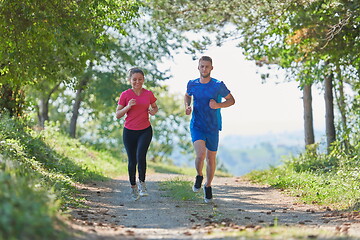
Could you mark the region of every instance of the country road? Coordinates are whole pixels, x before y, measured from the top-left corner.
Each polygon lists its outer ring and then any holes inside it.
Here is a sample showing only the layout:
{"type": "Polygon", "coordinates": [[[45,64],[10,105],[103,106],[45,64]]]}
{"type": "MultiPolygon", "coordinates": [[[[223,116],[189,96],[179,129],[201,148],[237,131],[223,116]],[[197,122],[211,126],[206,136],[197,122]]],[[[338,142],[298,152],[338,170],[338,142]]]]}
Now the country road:
{"type": "MultiPolygon", "coordinates": [[[[149,196],[140,198],[137,202],[129,201],[129,187],[127,176],[120,177],[107,182],[98,182],[79,187],[82,195],[87,199],[88,209],[72,209],[69,225],[73,230],[72,240],[91,239],[226,239],[238,239],[246,233],[249,239],[255,239],[248,236],[258,236],[266,233],[266,239],[295,239],[298,235],[303,238],[316,239],[360,239],[360,216],[359,212],[343,213],[337,212],[326,206],[308,205],[300,203],[298,199],[270,187],[253,184],[239,177],[216,177],[213,183],[214,204],[205,204],[200,199],[195,201],[177,201],[165,195],[163,191],[159,191],[159,182],[180,177],[177,175],[156,173],[147,175],[147,181],[149,196]]],[[[179,176],[192,182],[192,177],[179,176]]]]}

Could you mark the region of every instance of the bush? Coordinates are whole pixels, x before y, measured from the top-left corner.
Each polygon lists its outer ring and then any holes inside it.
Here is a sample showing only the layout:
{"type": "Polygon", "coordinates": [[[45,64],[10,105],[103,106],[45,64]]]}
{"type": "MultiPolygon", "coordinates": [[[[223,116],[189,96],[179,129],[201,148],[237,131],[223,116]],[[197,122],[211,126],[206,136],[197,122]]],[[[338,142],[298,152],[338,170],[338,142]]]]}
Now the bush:
{"type": "Polygon", "coordinates": [[[355,209],[360,210],[360,162],[357,154],[348,154],[335,142],[330,154],[325,154],[317,153],[316,145],[310,146],[306,152],[296,157],[289,158],[283,165],[263,171],[254,171],[247,175],[251,180],[269,184],[275,187],[288,190],[295,195],[301,197],[302,200],[309,203],[330,204],[339,209],[355,209]]]}
{"type": "Polygon", "coordinates": [[[42,189],[30,184],[27,178],[16,176],[18,177],[13,176],[6,172],[0,171],[0,239],[59,239],[61,235],[59,231],[55,229],[55,223],[60,227],[59,222],[57,219],[57,212],[59,208],[58,203],[55,199],[54,195],[50,195],[42,189]]]}
{"type": "Polygon", "coordinates": [[[318,153],[318,144],[314,144],[309,146],[308,146],[305,152],[296,157],[291,158],[287,161],[284,163],[287,165],[295,171],[300,173],[301,172],[329,172],[337,168],[339,164],[339,162],[337,158],[322,153],[318,153]]]}
{"type": "Polygon", "coordinates": [[[106,180],[109,173],[119,173],[120,166],[124,170],[126,164],[120,165],[118,160],[103,152],[95,151],[81,144],[78,140],[67,137],[59,132],[55,126],[50,126],[45,130],[39,132],[32,129],[26,120],[18,119],[13,119],[0,115],[0,240],[5,239],[61,239],[66,235],[60,218],[63,211],[70,206],[82,205],[83,199],[76,195],[75,183],[82,183],[97,180],[106,180]]]}

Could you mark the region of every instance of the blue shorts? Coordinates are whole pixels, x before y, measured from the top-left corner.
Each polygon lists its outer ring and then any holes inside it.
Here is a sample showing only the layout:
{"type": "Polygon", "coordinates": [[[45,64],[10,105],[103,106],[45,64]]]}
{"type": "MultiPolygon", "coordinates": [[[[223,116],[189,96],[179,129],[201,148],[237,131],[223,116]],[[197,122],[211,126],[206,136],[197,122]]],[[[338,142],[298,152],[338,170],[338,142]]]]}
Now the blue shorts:
{"type": "Polygon", "coordinates": [[[192,140],[192,142],[194,142],[198,140],[202,140],[205,141],[206,147],[208,150],[212,151],[216,151],[218,150],[219,136],[219,131],[218,131],[214,133],[205,133],[194,128],[192,128],[190,129],[192,140]]]}

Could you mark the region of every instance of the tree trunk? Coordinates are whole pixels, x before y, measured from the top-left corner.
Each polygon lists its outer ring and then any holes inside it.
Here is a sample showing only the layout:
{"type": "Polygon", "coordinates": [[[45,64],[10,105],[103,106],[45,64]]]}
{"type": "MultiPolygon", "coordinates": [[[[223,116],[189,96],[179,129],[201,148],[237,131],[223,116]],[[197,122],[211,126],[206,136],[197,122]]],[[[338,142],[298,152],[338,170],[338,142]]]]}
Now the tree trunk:
{"type": "Polygon", "coordinates": [[[339,67],[337,67],[337,72],[339,76],[337,85],[338,87],[336,92],[335,90],[335,96],[337,104],[341,117],[341,123],[342,135],[341,139],[343,144],[345,148],[345,151],[348,152],[349,148],[349,142],[347,136],[346,138],[346,134],[348,134],[347,118],[346,101],[346,97],[344,91],[344,83],[341,75],[341,71],[339,67]],[[339,95],[336,95],[338,91],[339,95]]]}
{"type": "Polygon", "coordinates": [[[45,121],[47,121],[49,120],[48,111],[48,105],[49,99],[46,97],[41,97],[38,104],[38,118],[39,124],[42,129],[44,129],[45,125],[45,121]]]}
{"type": "Polygon", "coordinates": [[[85,89],[85,88],[89,81],[90,78],[91,77],[86,75],[80,82],[76,92],[75,101],[73,105],[72,115],[70,125],[70,130],[69,132],[71,137],[74,138],[76,137],[76,130],[77,120],[79,115],[79,111],[81,103],[83,100],[83,92],[85,89]]]}
{"type": "Polygon", "coordinates": [[[346,132],[348,127],[347,126],[346,106],[345,97],[343,82],[340,78],[339,83],[339,89],[338,106],[340,111],[342,123],[343,132],[344,131],[346,132]]]}
{"type": "Polygon", "coordinates": [[[25,108],[25,96],[24,91],[21,90],[19,86],[12,85],[8,84],[4,84],[0,85],[0,113],[5,113],[11,116],[12,117],[17,117],[22,116],[24,108],[25,108]]]}
{"type": "Polygon", "coordinates": [[[45,122],[49,120],[49,101],[51,97],[52,94],[59,88],[60,84],[59,82],[49,93],[49,94],[41,96],[38,106],[38,120],[41,128],[44,128],[45,126],[45,122]]]}
{"type": "Polygon", "coordinates": [[[77,118],[78,120],[80,106],[83,99],[83,92],[85,89],[91,78],[92,72],[93,63],[90,63],[87,71],[79,82],[79,84],[76,92],[75,101],[73,105],[72,115],[70,124],[70,128],[69,133],[72,138],[75,138],[76,136],[77,118]]]}
{"type": "Polygon", "coordinates": [[[305,84],[303,90],[303,97],[304,117],[304,122],[305,142],[305,147],[307,146],[315,143],[314,131],[313,124],[313,119],[312,100],[312,94],[311,89],[312,85],[310,84],[305,84]]]}
{"type": "Polygon", "coordinates": [[[329,76],[325,77],[325,93],[324,97],[325,101],[325,105],[326,117],[325,115],[326,121],[326,128],[327,146],[328,154],[330,151],[330,147],[332,143],[336,140],[336,134],[334,120],[334,114],[333,93],[333,76],[331,73],[329,76]]]}

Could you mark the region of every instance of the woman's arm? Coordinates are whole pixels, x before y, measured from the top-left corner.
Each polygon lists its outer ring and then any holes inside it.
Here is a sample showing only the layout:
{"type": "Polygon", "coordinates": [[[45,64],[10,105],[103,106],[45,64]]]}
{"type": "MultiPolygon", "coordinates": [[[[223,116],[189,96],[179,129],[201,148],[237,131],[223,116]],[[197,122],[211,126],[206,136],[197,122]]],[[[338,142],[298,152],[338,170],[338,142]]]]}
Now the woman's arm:
{"type": "Polygon", "coordinates": [[[155,101],[154,103],[150,105],[151,107],[148,112],[149,112],[150,115],[154,116],[158,111],[158,107],[155,101]]]}
{"type": "Polygon", "coordinates": [[[119,119],[123,117],[128,111],[131,107],[127,106],[125,107],[121,105],[118,105],[116,111],[116,118],[119,119]]]}
{"type": "Polygon", "coordinates": [[[132,106],[136,104],[136,100],[135,99],[131,99],[128,103],[127,106],[124,107],[123,105],[118,105],[117,109],[116,110],[116,118],[119,119],[123,117],[131,108],[132,106]]]}

